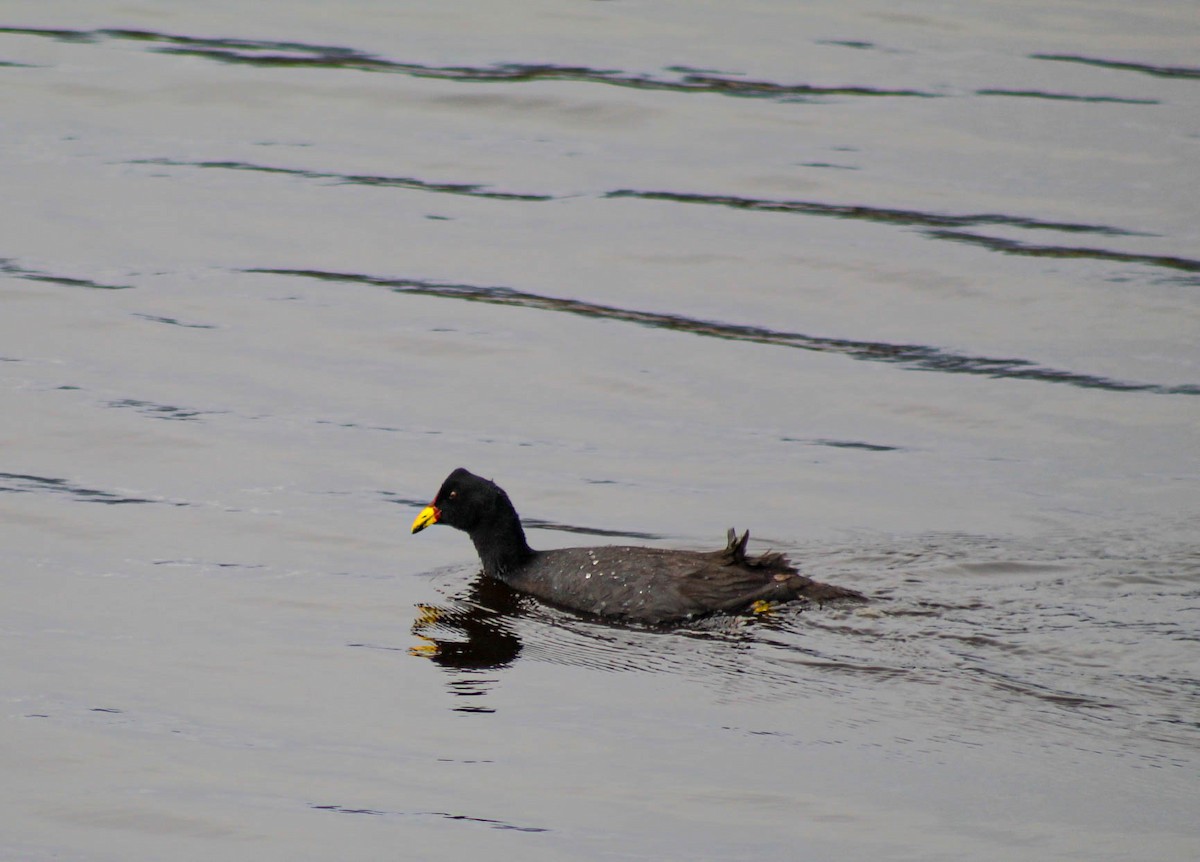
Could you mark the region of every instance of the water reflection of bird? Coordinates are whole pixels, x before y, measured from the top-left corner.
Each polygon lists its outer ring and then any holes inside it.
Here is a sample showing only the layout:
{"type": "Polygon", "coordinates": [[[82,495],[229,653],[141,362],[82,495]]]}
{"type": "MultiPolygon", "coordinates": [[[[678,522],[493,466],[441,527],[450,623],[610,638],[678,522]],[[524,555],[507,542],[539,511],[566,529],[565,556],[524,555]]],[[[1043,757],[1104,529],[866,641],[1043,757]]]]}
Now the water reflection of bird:
{"type": "Polygon", "coordinates": [[[411,631],[423,642],[409,649],[411,653],[431,659],[438,665],[455,670],[480,670],[501,668],[514,663],[522,649],[522,642],[510,623],[511,616],[518,612],[523,596],[502,582],[488,578],[476,578],[464,596],[458,597],[451,606],[421,605],[411,631]]]}
{"type": "Polygon", "coordinates": [[[448,476],[430,505],[424,508],[413,523],[413,533],[439,522],[467,532],[477,549],[485,575],[501,581],[515,589],[564,608],[618,620],[654,624],[681,621],[717,612],[763,611],[775,603],[796,600],[864,599],[857,591],[814,581],[798,573],[779,552],[752,557],[746,554],[749,532],[738,538],[732,529],[724,550],[707,552],[623,546],[605,546],[535,551],[528,546],[520,520],[506,493],[493,483],[459,467],[448,476]]]}

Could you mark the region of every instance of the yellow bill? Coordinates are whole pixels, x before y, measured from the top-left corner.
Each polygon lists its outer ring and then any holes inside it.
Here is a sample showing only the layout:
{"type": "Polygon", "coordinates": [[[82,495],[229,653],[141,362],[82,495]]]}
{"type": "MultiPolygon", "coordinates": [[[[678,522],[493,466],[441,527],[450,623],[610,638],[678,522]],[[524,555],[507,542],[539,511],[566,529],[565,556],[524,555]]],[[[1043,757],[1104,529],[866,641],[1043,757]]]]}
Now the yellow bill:
{"type": "Polygon", "coordinates": [[[433,524],[438,522],[440,515],[440,511],[435,507],[431,505],[424,508],[419,514],[415,520],[412,527],[412,533],[416,533],[433,524]]]}

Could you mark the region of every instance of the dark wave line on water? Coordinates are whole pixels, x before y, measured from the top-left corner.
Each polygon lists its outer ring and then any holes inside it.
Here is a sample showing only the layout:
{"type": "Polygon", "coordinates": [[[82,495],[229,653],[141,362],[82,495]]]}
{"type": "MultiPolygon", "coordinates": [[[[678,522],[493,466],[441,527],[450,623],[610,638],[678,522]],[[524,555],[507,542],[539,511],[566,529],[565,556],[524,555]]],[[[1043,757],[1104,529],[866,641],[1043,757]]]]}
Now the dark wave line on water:
{"type": "MultiPolygon", "coordinates": [[[[566,80],[652,90],[776,99],[786,101],[812,101],[831,96],[941,98],[947,94],[913,89],[893,89],[859,86],[820,86],[744,80],[729,74],[674,65],[664,70],[679,75],[677,80],[610,70],[542,63],[501,63],[488,66],[434,66],[390,60],[353,48],[287,41],[193,37],[137,29],[109,28],[82,30],[51,28],[0,27],[0,34],[35,36],[81,44],[120,40],[151,44],[156,52],[200,57],[218,62],[266,67],[313,67],[357,71],[398,73],[416,77],[475,83],[519,83],[544,80],[566,80]]],[[[1030,54],[1031,59],[1076,63],[1177,79],[1200,79],[1200,68],[1124,62],[1069,55],[1030,54]]],[[[1160,104],[1159,100],[981,88],[975,94],[1122,104],[1160,104]]],[[[816,44],[888,51],[868,42],[816,40],[816,44]]],[[[29,67],[24,63],[0,62],[1,67],[29,67]]]]}
{"type": "Polygon", "coordinates": [[[0,473],[0,493],[32,493],[45,492],[66,494],[79,501],[111,505],[130,504],[165,503],[176,506],[185,506],[190,504],[182,502],[127,496],[106,491],[88,488],[72,484],[64,479],[23,474],[7,473],[0,473]]]}
{"type": "MultiPolygon", "coordinates": [[[[527,517],[523,517],[522,522],[525,528],[602,537],[649,541],[656,541],[666,539],[664,535],[648,532],[608,529],[567,524],[558,522],[527,517]]],[[[405,497],[385,491],[380,493],[389,502],[408,507],[419,509],[427,505],[427,500],[405,497]]]]}
{"type": "Polygon", "coordinates": [[[435,183],[404,177],[344,174],[260,165],[234,161],[214,161],[190,162],[161,158],[133,160],[129,164],[136,164],[244,171],[293,176],[307,179],[332,180],[339,184],[390,187],[508,201],[549,201],[555,199],[553,195],[525,194],[506,192],[489,191],[482,184],[435,183]]]}
{"type": "Polygon", "coordinates": [[[875,43],[862,40],[847,40],[819,39],[815,40],[816,44],[837,47],[841,47],[859,50],[872,50],[881,51],[887,53],[898,53],[893,49],[887,49],[882,47],[875,43]]]}
{"type": "Polygon", "coordinates": [[[1200,67],[1164,66],[1149,64],[1108,60],[1074,55],[1056,54],[1038,54],[1028,55],[1032,59],[1074,63],[1121,71],[1131,71],[1158,77],[1181,79],[1200,79],[1200,67]]]}
{"type": "Polygon", "coordinates": [[[693,204],[714,205],[754,211],[793,213],[936,228],[944,228],[983,225],[1001,225],[1033,230],[1047,230],[1070,233],[1088,233],[1109,236],[1150,236],[1142,232],[1102,225],[1045,221],[1032,218],[991,213],[956,215],[860,205],[833,204],[820,202],[746,198],[737,196],[622,189],[605,193],[606,198],[631,198],[693,204]]]}
{"type": "Polygon", "coordinates": [[[82,287],[91,289],[112,290],[132,289],[132,285],[123,285],[105,284],[85,279],[53,275],[41,271],[20,266],[11,259],[7,258],[0,258],[0,273],[2,273],[29,280],[62,285],[72,287],[82,287]]]}
{"type": "MultiPolygon", "coordinates": [[[[623,189],[604,193],[601,197],[610,199],[629,198],[720,206],[750,211],[799,214],[921,227],[929,238],[973,244],[995,252],[1016,255],[1100,260],[1143,265],[1189,272],[1200,272],[1200,260],[1176,256],[1129,253],[1099,248],[1039,245],[967,233],[949,229],[983,225],[996,225],[1027,229],[1121,237],[1146,237],[1147,233],[1104,225],[1050,221],[992,213],[958,215],[856,205],[749,198],[734,196],[623,189]]],[[[135,164],[247,171],[381,187],[390,187],[508,201],[539,202],[563,199],[553,195],[492,191],[482,184],[434,183],[413,178],[347,174],[270,166],[234,161],[210,161],[192,162],[155,158],[129,162],[135,164]]]]}
{"type": "Polygon", "coordinates": [[[997,96],[1064,101],[1073,101],[1091,103],[1108,103],[1138,105],[1157,105],[1162,103],[1157,99],[1133,98],[1106,96],[1086,96],[1030,90],[980,89],[975,91],[977,95],[986,96],[997,96]]]}
{"type": "Polygon", "coordinates": [[[311,809],[343,814],[353,814],[375,816],[425,816],[482,825],[493,829],[508,830],[535,833],[551,831],[543,827],[521,826],[499,820],[438,811],[391,811],[367,808],[355,808],[332,804],[310,804],[311,809]]]}
{"type": "Polygon", "coordinates": [[[648,541],[655,541],[662,540],[668,537],[660,534],[636,531],[608,529],[565,524],[533,518],[522,518],[522,522],[525,528],[601,537],[648,541]]]}
{"type": "Polygon", "coordinates": [[[1108,709],[1117,709],[1117,705],[1103,700],[1022,678],[997,669],[967,664],[960,672],[974,677],[999,691],[1043,701],[1057,706],[1077,708],[1108,709]]]}
{"type": "MultiPolygon", "coordinates": [[[[1082,223],[1046,221],[1028,217],[989,213],[959,215],[867,206],[796,200],[782,200],[706,194],[619,189],[603,193],[602,197],[610,199],[629,198],[722,206],[745,210],[823,216],[935,228],[949,228],[994,225],[1069,233],[1088,233],[1107,236],[1150,236],[1145,233],[1112,226],[1082,223]]],[[[462,195],[503,200],[534,202],[561,200],[562,196],[543,194],[489,191],[485,185],[474,183],[435,183],[407,177],[347,174],[263,165],[238,161],[186,161],[163,158],[132,160],[132,164],[255,172],[304,178],[332,180],[340,184],[358,184],[462,195]]]]}
{"type": "Polygon", "coordinates": [[[322,271],[250,267],[242,272],[377,286],[398,292],[541,310],[623,322],[722,339],[795,348],[809,351],[840,354],[854,359],[887,363],[917,370],[1065,384],[1083,388],[1174,395],[1200,395],[1200,385],[1164,385],[1115,380],[1111,378],[1047,368],[1027,359],[982,357],[959,354],[924,345],[903,345],[821,337],[760,327],[703,320],[680,315],[632,310],[572,299],[545,296],[509,288],[446,283],[415,279],[398,279],[322,271]]]}
{"type": "Polygon", "coordinates": [[[1152,255],[1121,252],[1104,249],[1061,246],[1042,246],[1012,240],[948,230],[935,230],[927,233],[934,238],[976,245],[1001,253],[1039,257],[1088,259],[1130,263],[1200,273],[1200,260],[1166,255],[1152,255]]]}
{"type": "Polygon", "coordinates": [[[1100,248],[1040,245],[956,231],[948,228],[978,225],[996,225],[1071,233],[1088,233],[1107,236],[1146,237],[1152,234],[1107,226],[1048,221],[995,214],[950,215],[855,205],[841,205],[802,201],[783,201],[656,191],[619,190],[607,193],[610,198],[634,198],[720,206],[756,211],[792,213],[907,225],[924,228],[923,234],[933,239],[972,244],[994,251],[1014,255],[1098,260],[1141,265],[1200,274],[1200,259],[1169,255],[1140,254],[1100,248]]]}
{"type": "Polygon", "coordinates": [[[832,439],[780,437],[782,442],[793,442],[826,447],[874,452],[903,451],[903,447],[871,443],[860,441],[836,440],[832,439]]]}
{"type": "Polygon", "coordinates": [[[133,316],[152,322],[176,326],[183,328],[196,329],[216,329],[216,325],[210,324],[186,323],[174,318],[143,313],[134,312],[133,316]]]}
{"type": "Polygon", "coordinates": [[[519,83],[550,80],[595,83],[639,89],[798,101],[805,101],[836,96],[937,98],[942,94],[908,89],[888,89],[858,86],[825,87],[746,80],[720,75],[679,70],[678,80],[617,71],[539,63],[502,63],[489,66],[436,66],[388,60],[356,49],[285,41],[188,37],[143,30],[121,29],[77,30],[3,27],[0,33],[39,36],[68,42],[87,43],[113,39],[153,44],[157,52],[199,57],[225,63],[270,67],[312,67],[345,70],[395,73],[418,77],[469,83],[519,83]]]}
{"type": "Polygon", "coordinates": [[[106,402],[107,407],[122,409],[133,409],[152,418],[179,421],[188,421],[195,420],[204,415],[210,414],[219,411],[209,411],[186,408],[127,398],[106,402]]]}

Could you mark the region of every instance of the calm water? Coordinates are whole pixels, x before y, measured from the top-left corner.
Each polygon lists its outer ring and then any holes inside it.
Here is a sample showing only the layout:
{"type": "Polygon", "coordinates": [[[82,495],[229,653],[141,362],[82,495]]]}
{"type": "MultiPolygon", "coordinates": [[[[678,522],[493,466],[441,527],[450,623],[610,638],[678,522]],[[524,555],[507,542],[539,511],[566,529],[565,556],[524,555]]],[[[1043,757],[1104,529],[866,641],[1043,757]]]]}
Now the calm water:
{"type": "Polygon", "coordinates": [[[515,2],[511,3],[9,3],[0,6],[3,219],[0,248],[0,539],[4,546],[0,859],[569,859],[1178,860],[1200,856],[1200,212],[1200,22],[1193,2],[988,4],[515,2]],[[550,610],[479,580],[467,537],[446,528],[408,536],[414,513],[456,465],[496,478],[527,518],[535,547],[612,542],[700,548],[721,545],[727,526],[750,527],[753,548],[786,550],[808,574],[870,593],[866,608],[782,609],[767,618],[710,620],[678,631],[624,630],[550,610]]]}

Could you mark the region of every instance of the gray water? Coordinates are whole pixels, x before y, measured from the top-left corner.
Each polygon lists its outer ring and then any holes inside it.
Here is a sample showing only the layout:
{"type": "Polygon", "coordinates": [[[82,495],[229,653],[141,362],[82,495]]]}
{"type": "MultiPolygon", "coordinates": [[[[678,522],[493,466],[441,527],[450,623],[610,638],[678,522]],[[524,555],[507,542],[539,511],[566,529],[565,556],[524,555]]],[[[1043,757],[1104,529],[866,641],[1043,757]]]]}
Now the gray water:
{"type": "Polygon", "coordinates": [[[1180,860],[1200,856],[1200,537],[1200,54],[1194,2],[879,2],[43,3],[0,4],[0,189],[0,532],[4,553],[0,858],[17,860],[328,859],[1180,860]],[[868,592],[866,607],[780,608],[765,617],[714,619],[672,631],[621,629],[543,607],[480,580],[469,540],[449,528],[408,535],[413,516],[457,465],[494,477],[514,498],[535,548],[612,542],[715,548],[730,525],[752,530],[752,550],[783,549],[811,576],[868,592]]]}

